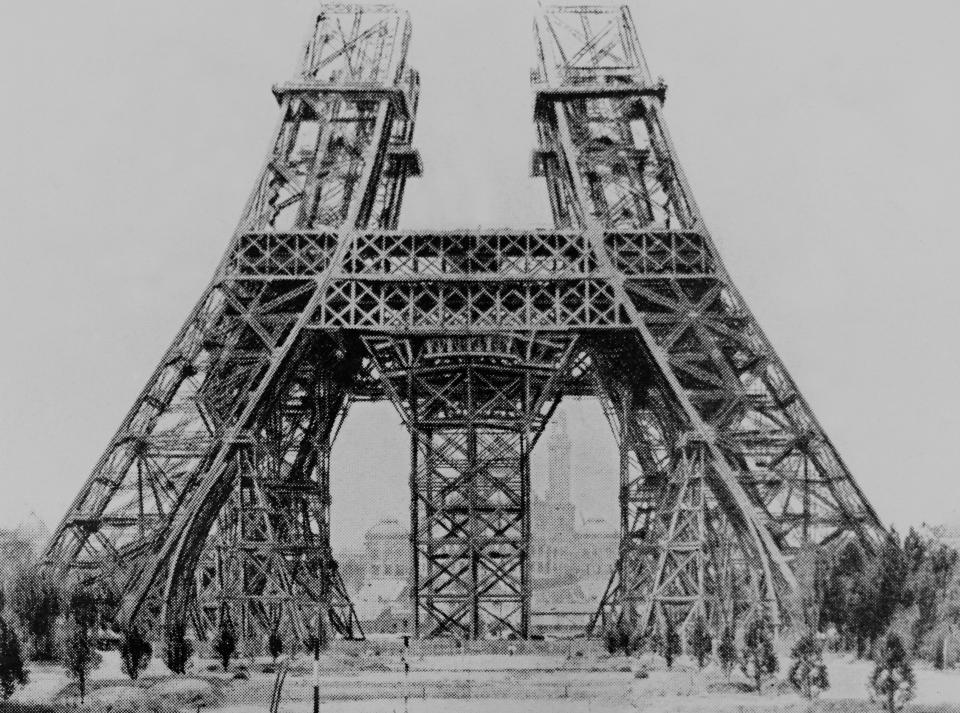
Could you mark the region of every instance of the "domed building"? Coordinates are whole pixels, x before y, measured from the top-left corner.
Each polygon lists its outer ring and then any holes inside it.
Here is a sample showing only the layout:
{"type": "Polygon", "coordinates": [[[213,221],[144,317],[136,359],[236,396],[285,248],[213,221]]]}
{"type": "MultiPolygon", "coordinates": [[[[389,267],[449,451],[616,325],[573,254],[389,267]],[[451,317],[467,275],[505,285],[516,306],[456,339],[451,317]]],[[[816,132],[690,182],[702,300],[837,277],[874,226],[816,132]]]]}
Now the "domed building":
{"type": "Polygon", "coordinates": [[[385,578],[407,579],[411,571],[411,548],[408,530],[396,519],[386,519],[379,522],[367,531],[364,538],[366,561],[366,580],[385,578]]]}

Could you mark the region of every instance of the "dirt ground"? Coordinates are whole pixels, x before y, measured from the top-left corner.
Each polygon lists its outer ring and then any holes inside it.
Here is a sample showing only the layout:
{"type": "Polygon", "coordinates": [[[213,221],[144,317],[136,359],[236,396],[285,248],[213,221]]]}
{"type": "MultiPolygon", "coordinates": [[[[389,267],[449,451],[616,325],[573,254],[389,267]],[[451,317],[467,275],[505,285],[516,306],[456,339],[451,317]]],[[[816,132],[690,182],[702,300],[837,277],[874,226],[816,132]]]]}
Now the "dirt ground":
{"type": "MultiPolygon", "coordinates": [[[[522,656],[440,656],[410,657],[408,674],[398,656],[328,655],[321,660],[321,713],[555,713],[615,713],[637,711],[656,713],[767,713],[805,713],[810,710],[831,713],[858,713],[880,709],[867,701],[866,682],[872,665],[843,656],[827,659],[832,688],[812,704],[800,698],[783,679],[769,682],[761,695],[748,690],[738,673],[729,681],[713,667],[700,672],[691,662],[682,659],[668,672],[660,660],[600,657],[522,656]]],[[[261,713],[266,710],[275,677],[268,659],[238,659],[225,674],[213,660],[195,661],[188,675],[172,676],[156,658],[137,683],[131,683],[121,671],[118,654],[108,651],[91,680],[86,709],[116,713],[171,713],[196,710],[197,703],[220,713],[261,713]]],[[[12,710],[35,703],[45,708],[20,708],[26,713],[39,713],[44,709],[75,709],[79,701],[74,687],[59,666],[31,666],[31,682],[5,708],[12,710]]],[[[960,713],[960,671],[939,671],[917,666],[917,698],[906,710],[918,713],[960,713]]],[[[312,660],[301,658],[292,662],[283,693],[280,713],[309,713],[312,703],[312,660]]],[[[783,660],[781,677],[790,664],[783,660]]]]}

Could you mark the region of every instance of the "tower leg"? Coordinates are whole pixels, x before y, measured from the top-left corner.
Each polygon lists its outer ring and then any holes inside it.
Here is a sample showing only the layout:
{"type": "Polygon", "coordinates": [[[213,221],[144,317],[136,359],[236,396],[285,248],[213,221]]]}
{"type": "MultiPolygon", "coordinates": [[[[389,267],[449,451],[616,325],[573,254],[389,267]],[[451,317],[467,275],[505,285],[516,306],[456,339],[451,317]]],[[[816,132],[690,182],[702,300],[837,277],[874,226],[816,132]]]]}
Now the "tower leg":
{"type": "Polygon", "coordinates": [[[530,498],[529,455],[532,441],[542,430],[572,354],[575,338],[567,335],[535,336],[507,334],[417,339],[382,337],[364,339],[388,394],[405,420],[411,435],[411,542],[414,559],[411,592],[415,633],[420,637],[452,636],[469,639],[528,636],[530,623],[530,498]]]}
{"type": "MultiPolygon", "coordinates": [[[[479,425],[467,409],[467,423],[439,428],[414,425],[410,432],[416,456],[413,464],[412,497],[416,511],[412,535],[415,561],[412,589],[416,635],[426,637],[446,635],[475,639],[511,634],[526,639],[529,625],[529,579],[527,554],[530,540],[528,481],[529,466],[526,434],[519,430],[490,429],[479,425]]],[[[421,414],[414,414],[413,424],[418,424],[421,414]]]]}
{"type": "Polygon", "coordinates": [[[194,628],[202,639],[226,617],[244,640],[262,643],[271,632],[280,633],[286,641],[305,643],[314,635],[327,642],[334,635],[350,639],[361,634],[330,548],[329,458],[332,432],[345,411],[344,389],[316,361],[327,355],[319,351],[308,354],[269,405],[261,422],[251,430],[251,442],[243,448],[232,477],[232,490],[208,538],[194,578],[196,602],[194,628]]]}

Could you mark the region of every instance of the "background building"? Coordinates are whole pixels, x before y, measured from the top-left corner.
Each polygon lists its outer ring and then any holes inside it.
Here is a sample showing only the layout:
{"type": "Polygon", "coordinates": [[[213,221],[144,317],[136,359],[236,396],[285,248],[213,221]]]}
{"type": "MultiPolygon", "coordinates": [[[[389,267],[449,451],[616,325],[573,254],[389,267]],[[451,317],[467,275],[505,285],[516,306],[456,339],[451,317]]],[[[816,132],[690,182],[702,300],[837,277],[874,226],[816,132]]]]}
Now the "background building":
{"type": "Polygon", "coordinates": [[[391,634],[403,633],[409,630],[411,619],[410,582],[412,554],[408,529],[395,519],[386,519],[377,523],[364,534],[363,550],[344,553],[344,561],[340,562],[341,571],[350,571],[352,576],[347,580],[353,604],[362,628],[366,634],[386,633],[391,634]]]}
{"type": "Polygon", "coordinates": [[[367,581],[379,578],[407,579],[411,571],[411,546],[408,528],[395,519],[387,519],[379,522],[366,532],[364,538],[364,547],[366,562],[365,577],[367,581]]]}

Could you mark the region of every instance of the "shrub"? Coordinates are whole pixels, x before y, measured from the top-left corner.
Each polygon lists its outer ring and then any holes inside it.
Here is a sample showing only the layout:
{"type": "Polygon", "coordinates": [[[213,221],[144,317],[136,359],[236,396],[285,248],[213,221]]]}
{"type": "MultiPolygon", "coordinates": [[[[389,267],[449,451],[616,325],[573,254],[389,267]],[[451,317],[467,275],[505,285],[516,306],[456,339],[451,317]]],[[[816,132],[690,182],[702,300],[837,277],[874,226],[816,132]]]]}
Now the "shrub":
{"type": "Polygon", "coordinates": [[[881,702],[888,713],[894,713],[903,708],[908,701],[912,699],[915,693],[915,679],[906,650],[900,637],[890,633],[877,657],[875,665],[868,682],[872,701],[881,702]]]}
{"type": "Polygon", "coordinates": [[[284,643],[282,638],[278,630],[274,629],[270,634],[268,638],[267,645],[268,651],[275,664],[279,655],[283,653],[284,643]]]}
{"type": "Polygon", "coordinates": [[[224,671],[227,670],[230,661],[236,651],[237,639],[233,628],[227,617],[222,617],[219,629],[213,642],[213,649],[221,661],[224,671]]]}
{"type": "Polygon", "coordinates": [[[788,673],[788,678],[795,689],[808,699],[812,698],[829,687],[829,680],[826,667],[823,662],[822,655],[822,648],[813,635],[809,633],[800,638],[791,651],[793,662],[788,673]]]}
{"type": "Polygon", "coordinates": [[[173,631],[169,634],[165,643],[165,647],[164,656],[166,665],[172,673],[183,674],[186,672],[186,667],[193,653],[193,647],[190,641],[186,639],[184,630],[181,628],[173,631]]]}
{"type": "Polygon", "coordinates": [[[122,632],[119,647],[119,651],[121,658],[124,672],[129,676],[131,680],[136,680],[141,672],[147,668],[153,652],[151,645],[137,626],[133,625],[122,632]]]}
{"type": "Polygon", "coordinates": [[[671,668],[674,658],[681,653],[681,638],[671,618],[667,615],[664,636],[664,655],[668,669],[671,668]]]}
{"type": "Polygon", "coordinates": [[[40,565],[31,565],[18,568],[10,583],[9,596],[9,605],[13,613],[22,624],[30,640],[30,655],[33,660],[50,661],[54,660],[54,628],[62,607],[62,593],[56,581],[40,565]]]}
{"type": "Polygon", "coordinates": [[[732,626],[726,625],[723,630],[720,642],[717,649],[717,654],[720,665],[727,677],[729,677],[737,660],[737,653],[733,628],[732,626]]]}
{"type": "Polygon", "coordinates": [[[698,614],[695,618],[688,642],[691,652],[701,669],[705,666],[706,660],[710,653],[712,642],[712,638],[707,628],[705,619],[702,614],[698,614]]]}
{"type": "Polygon", "coordinates": [[[631,644],[632,634],[630,625],[621,617],[603,633],[608,652],[612,655],[621,652],[629,656],[631,649],[631,644]]]}
{"type": "Polygon", "coordinates": [[[756,692],[761,692],[764,679],[774,674],[780,668],[773,646],[769,623],[766,619],[759,617],[752,621],[747,630],[744,641],[743,659],[741,663],[741,668],[746,676],[753,679],[756,692]]]}

